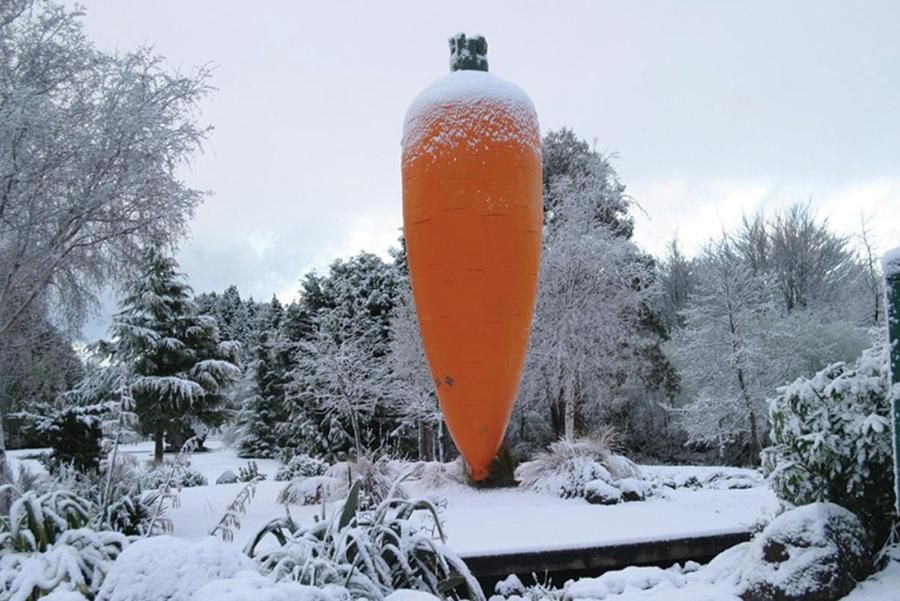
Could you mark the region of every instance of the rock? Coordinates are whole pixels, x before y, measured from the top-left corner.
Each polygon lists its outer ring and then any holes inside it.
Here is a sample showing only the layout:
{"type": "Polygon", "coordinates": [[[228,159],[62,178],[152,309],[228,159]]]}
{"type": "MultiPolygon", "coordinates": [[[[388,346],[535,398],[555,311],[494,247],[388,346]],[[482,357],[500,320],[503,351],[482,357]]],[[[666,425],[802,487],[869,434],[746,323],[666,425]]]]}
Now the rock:
{"type": "Polygon", "coordinates": [[[865,577],[871,567],[872,558],[865,542],[865,532],[859,519],[846,509],[831,503],[815,503],[790,510],[773,520],[750,544],[740,570],[742,592],[741,597],[744,601],[833,601],[843,597],[855,587],[857,581],[865,577]]]}
{"type": "Polygon", "coordinates": [[[194,543],[168,536],[155,536],[137,541],[128,546],[112,565],[96,597],[97,601],[190,601],[195,592],[211,581],[230,577],[239,572],[256,569],[254,563],[236,547],[211,536],[194,543]]]}
{"type": "Polygon", "coordinates": [[[622,500],[622,494],[619,489],[601,479],[597,479],[589,482],[585,485],[584,492],[584,497],[589,503],[594,504],[609,505],[616,504],[622,500]]]}
{"type": "Polygon", "coordinates": [[[226,470],[216,479],[216,484],[230,484],[238,482],[239,480],[238,476],[234,472],[230,470],[226,470]]]}
{"type": "Polygon", "coordinates": [[[624,478],[616,482],[616,485],[621,492],[622,500],[627,502],[636,501],[643,501],[646,495],[647,485],[643,482],[634,478],[624,478]]]}

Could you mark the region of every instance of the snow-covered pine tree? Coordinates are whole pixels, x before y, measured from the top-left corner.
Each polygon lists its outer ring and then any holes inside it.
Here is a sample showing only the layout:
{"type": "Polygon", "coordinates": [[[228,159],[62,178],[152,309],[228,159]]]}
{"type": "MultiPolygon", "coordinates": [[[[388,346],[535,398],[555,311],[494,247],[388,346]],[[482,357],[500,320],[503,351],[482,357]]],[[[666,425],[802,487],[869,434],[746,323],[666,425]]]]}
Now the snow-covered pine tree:
{"type": "Polygon", "coordinates": [[[154,459],[157,464],[163,460],[164,437],[182,438],[196,425],[219,426],[225,418],[223,406],[227,389],[239,380],[240,373],[236,364],[239,344],[233,341],[221,341],[215,319],[207,315],[200,315],[190,297],[191,290],[177,270],[176,260],[162,255],[156,248],[146,251],[143,272],[126,286],[120,312],[115,317],[111,328],[112,340],[102,346],[113,360],[129,366],[134,376],[130,387],[141,430],[155,441],[154,459]]]}
{"type": "Polygon", "coordinates": [[[283,357],[275,350],[278,343],[276,330],[264,330],[258,334],[258,342],[253,352],[253,358],[249,366],[249,370],[252,380],[251,395],[243,402],[239,416],[239,424],[241,435],[238,441],[238,453],[240,457],[267,458],[276,457],[283,445],[283,438],[286,432],[288,418],[285,403],[285,390],[287,378],[283,363],[283,357]]]}

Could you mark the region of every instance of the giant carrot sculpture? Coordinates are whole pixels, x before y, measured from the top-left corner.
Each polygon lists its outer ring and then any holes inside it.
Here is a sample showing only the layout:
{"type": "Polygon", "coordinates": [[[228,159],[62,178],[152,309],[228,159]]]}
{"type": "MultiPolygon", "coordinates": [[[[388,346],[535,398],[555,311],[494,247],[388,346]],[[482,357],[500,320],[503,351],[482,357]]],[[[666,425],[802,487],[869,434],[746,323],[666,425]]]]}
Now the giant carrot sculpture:
{"type": "Polygon", "coordinates": [[[542,212],[542,186],[539,124],[531,101],[519,88],[488,73],[484,38],[468,39],[461,33],[451,40],[451,73],[426,88],[410,105],[403,128],[402,160],[404,229],[414,297],[424,346],[441,407],[453,439],[469,465],[474,481],[484,479],[502,441],[517,391],[528,342],[536,292],[541,248],[542,212]]]}

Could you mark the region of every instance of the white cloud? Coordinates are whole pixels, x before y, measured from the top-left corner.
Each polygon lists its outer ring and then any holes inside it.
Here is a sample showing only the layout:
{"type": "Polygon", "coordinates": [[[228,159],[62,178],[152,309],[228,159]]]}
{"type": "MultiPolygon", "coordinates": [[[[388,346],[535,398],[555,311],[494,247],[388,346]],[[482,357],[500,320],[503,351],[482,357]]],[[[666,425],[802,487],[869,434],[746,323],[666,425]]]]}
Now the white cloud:
{"type": "Polygon", "coordinates": [[[704,242],[736,227],[744,214],[750,214],[760,209],[768,211],[780,209],[797,202],[809,201],[821,217],[827,218],[835,230],[854,238],[860,233],[861,214],[867,218],[879,253],[900,244],[900,179],[880,178],[826,188],[805,182],[776,182],[767,179],[749,180],[704,180],[679,178],[634,185],[629,190],[648,215],[636,212],[635,241],[656,256],[662,254],[665,245],[676,233],[686,253],[696,252],[704,242]]]}

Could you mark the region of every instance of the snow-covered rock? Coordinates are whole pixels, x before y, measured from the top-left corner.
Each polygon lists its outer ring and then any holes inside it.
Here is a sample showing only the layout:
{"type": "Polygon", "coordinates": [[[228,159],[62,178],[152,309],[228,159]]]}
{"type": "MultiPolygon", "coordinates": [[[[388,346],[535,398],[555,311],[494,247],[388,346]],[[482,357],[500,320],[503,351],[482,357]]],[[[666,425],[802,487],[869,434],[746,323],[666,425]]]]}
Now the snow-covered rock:
{"type": "Polygon", "coordinates": [[[254,571],[237,572],[232,578],[216,580],[207,583],[193,594],[190,601],[350,601],[350,594],[343,587],[328,585],[322,588],[300,584],[296,582],[276,582],[254,571]]]}
{"type": "Polygon", "coordinates": [[[639,501],[644,500],[648,492],[649,486],[644,482],[635,478],[624,478],[615,482],[615,486],[621,491],[621,496],[622,500],[627,502],[632,501],[639,501]]]}
{"type": "Polygon", "coordinates": [[[230,484],[238,482],[239,478],[234,472],[230,470],[225,470],[216,480],[216,484],[230,484]]]}
{"type": "Polygon", "coordinates": [[[188,601],[194,593],[206,584],[214,580],[230,577],[239,572],[255,569],[253,562],[236,547],[211,536],[193,544],[170,536],[157,536],[138,541],[130,545],[118,558],[112,566],[97,596],[97,601],[188,601]]]}
{"type": "Polygon", "coordinates": [[[831,503],[815,503],[793,509],[777,517],[750,544],[741,569],[741,580],[744,588],[741,596],[744,601],[765,601],[776,599],[783,601],[832,601],[846,595],[865,574],[871,563],[871,557],[865,543],[865,533],[859,519],[846,509],[831,503]]]}
{"type": "Polygon", "coordinates": [[[584,497],[590,504],[612,505],[618,503],[622,500],[622,491],[609,483],[601,479],[596,479],[587,483],[584,488],[584,497]]]}

